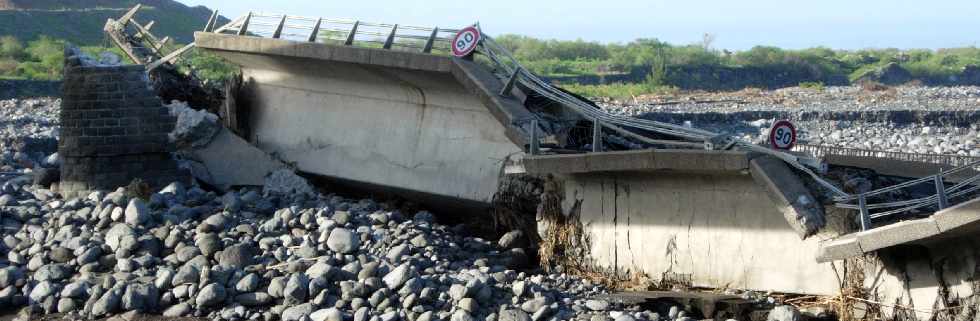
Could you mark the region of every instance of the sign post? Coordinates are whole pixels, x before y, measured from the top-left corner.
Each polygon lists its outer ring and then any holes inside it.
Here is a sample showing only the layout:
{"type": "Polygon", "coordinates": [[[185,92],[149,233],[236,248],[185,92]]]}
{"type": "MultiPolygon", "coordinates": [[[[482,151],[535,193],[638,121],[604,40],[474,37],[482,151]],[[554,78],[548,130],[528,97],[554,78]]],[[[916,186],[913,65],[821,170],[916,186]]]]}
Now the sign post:
{"type": "Polygon", "coordinates": [[[795,127],[789,120],[779,120],[774,123],[770,129],[769,134],[769,143],[772,148],[782,150],[790,150],[795,144],[797,140],[797,132],[795,127]]]}
{"type": "Polygon", "coordinates": [[[470,26],[459,31],[453,39],[451,44],[453,55],[461,58],[469,56],[477,47],[481,39],[481,35],[475,26],[470,26]]]}

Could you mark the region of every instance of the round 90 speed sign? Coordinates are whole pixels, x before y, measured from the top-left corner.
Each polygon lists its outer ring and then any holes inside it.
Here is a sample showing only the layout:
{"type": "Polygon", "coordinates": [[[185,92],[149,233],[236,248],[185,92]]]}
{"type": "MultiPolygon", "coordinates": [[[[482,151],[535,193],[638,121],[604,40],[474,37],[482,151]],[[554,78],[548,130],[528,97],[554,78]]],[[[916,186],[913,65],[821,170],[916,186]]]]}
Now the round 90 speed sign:
{"type": "Polygon", "coordinates": [[[481,38],[480,32],[474,27],[470,26],[459,31],[452,41],[452,51],[454,56],[459,57],[465,57],[475,50],[481,38]]]}
{"type": "Polygon", "coordinates": [[[779,120],[774,123],[769,132],[769,142],[771,147],[776,149],[787,150],[791,149],[795,145],[797,138],[796,128],[792,123],[786,120],[779,120]]]}

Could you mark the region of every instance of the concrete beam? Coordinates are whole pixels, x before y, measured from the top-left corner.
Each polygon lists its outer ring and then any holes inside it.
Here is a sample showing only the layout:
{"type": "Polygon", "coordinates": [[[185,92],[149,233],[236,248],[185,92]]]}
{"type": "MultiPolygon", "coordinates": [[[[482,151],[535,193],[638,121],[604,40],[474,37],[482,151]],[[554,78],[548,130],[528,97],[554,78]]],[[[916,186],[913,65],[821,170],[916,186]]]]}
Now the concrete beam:
{"type": "Polygon", "coordinates": [[[522,129],[520,122],[529,120],[534,117],[523,105],[521,101],[511,97],[505,97],[498,94],[505,85],[482,66],[479,66],[476,62],[458,58],[453,58],[451,72],[456,79],[468,90],[475,95],[489,108],[492,115],[506,127],[506,134],[511,141],[520,146],[528,144],[528,132],[522,129]]]}
{"type": "Polygon", "coordinates": [[[751,159],[750,164],[750,172],[755,181],[766,190],[769,197],[783,214],[785,219],[793,228],[804,239],[815,234],[826,225],[825,215],[822,204],[818,203],[801,179],[780,159],[770,156],[762,156],[751,159]]]}
{"type": "Polygon", "coordinates": [[[528,156],[524,158],[523,163],[528,173],[537,174],[573,174],[595,172],[637,171],[671,171],[701,173],[724,173],[739,172],[749,168],[747,153],[732,151],[677,150],[651,149],[647,150],[609,152],[567,155],[550,155],[528,156]]]}
{"type": "Polygon", "coordinates": [[[980,198],[978,198],[938,212],[928,218],[909,220],[887,225],[869,230],[850,234],[821,242],[817,262],[824,262],[861,256],[867,253],[903,244],[921,244],[931,246],[942,246],[948,241],[963,237],[975,236],[980,229],[980,198]]]}
{"type": "Polygon", "coordinates": [[[205,166],[212,180],[208,183],[224,189],[234,186],[262,186],[268,173],[286,166],[286,165],[270,156],[236,135],[223,126],[219,132],[208,145],[202,148],[193,150],[190,155],[205,166]]]}

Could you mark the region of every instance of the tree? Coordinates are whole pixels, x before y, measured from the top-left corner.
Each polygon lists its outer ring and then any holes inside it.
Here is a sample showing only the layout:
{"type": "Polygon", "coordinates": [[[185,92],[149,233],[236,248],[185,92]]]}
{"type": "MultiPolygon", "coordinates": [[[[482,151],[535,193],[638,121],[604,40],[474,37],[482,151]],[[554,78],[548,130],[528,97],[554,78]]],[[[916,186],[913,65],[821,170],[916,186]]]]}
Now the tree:
{"type": "Polygon", "coordinates": [[[0,37],[0,58],[6,58],[15,60],[24,58],[25,55],[23,43],[13,36],[6,36],[0,37]]]}

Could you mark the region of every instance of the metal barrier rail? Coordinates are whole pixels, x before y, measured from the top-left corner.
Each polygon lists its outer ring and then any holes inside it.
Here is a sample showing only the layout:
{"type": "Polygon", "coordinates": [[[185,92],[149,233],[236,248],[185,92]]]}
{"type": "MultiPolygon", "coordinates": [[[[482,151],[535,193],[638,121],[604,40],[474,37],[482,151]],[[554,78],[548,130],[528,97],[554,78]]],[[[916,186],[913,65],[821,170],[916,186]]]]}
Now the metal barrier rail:
{"type": "Polygon", "coordinates": [[[935,175],[910,181],[857,195],[836,198],[836,206],[840,208],[858,210],[862,231],[872,228],[872,220],[933,206],[938,210],[942,210],[951,206],[950,200],[977,192],[980,188],[980,174],[961,181],[951,187],[947,188],[943,178],[967,170],[975,170],[980,169],[980,160],[946,171],[942,171],[935,175]],[[922,184],[932,184],[936,190],[935,194],[925,197],[907,200],[870,204],[868,202],[868,198],[882,195],[922,184]],[[882,212],[871,213],[870,211],[877,209],[889,209],[882,212]],[[857,204],[850,204],[856,200],[857,204]]]}
{"type": "Polygon", "coordinates": [[[836,155],[866,157],[885,158],[906,161],[922,162],[938,164],[946,164],[956,166],[963,165],[975,162],[980,161],[980,157],[958,155],[946,154],[923,154],[862,149],[838,147],[832,146],[797,144],[793,150],[806,153],[818,157],[823,157],[827,155],[836,155]]]}
{"type": "Polygon", "coordinates": [[[240,35],[252,35],[277,39],[340,44],[351,46],[355,45],[385,49],[416,50],[423,53],[449,53],[451,39],[460,30],[435,27],[433,28],[393,24],[375,23],[356,20],[315,18],[285,15],[274,15],[250,12],[248,14],[235,20],[229,27],[217,33],[232,33],[240,35]]]}

